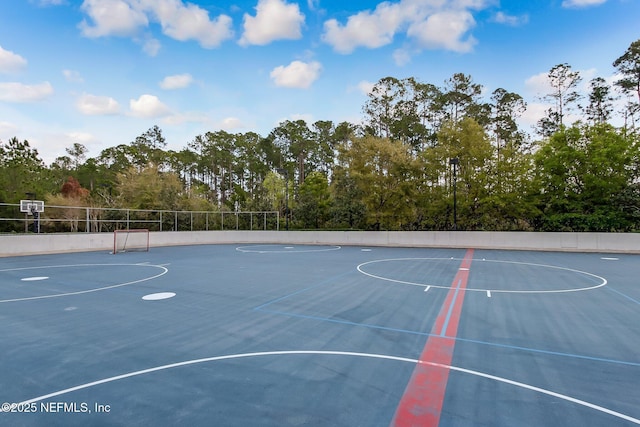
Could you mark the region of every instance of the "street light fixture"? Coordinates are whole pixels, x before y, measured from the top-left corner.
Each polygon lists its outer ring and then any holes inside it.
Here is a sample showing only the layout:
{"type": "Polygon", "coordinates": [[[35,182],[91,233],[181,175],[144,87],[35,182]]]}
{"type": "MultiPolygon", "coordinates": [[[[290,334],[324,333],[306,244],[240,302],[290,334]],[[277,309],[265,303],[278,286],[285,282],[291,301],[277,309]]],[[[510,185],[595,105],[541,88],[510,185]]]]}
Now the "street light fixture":
{"type": "Polygon", "coordinates": [[[457,231],[457,173],[457,168],[459,164],[459,159],[456,157],[449,159],[449,164],[453,166],[453,194],[454,198],[453,215],[453,229],[457,231]]]}
{"type": "Polygon", "coordinates": [[[286,191],[285,198],[285,211],[286,227],[285,225],[287,232],[289,229],[289,196],[288,187],[289,175],[288,170],[284,169],[277,169],[277,172],[284,176],[285,178],[285,193],[286,191]]]}

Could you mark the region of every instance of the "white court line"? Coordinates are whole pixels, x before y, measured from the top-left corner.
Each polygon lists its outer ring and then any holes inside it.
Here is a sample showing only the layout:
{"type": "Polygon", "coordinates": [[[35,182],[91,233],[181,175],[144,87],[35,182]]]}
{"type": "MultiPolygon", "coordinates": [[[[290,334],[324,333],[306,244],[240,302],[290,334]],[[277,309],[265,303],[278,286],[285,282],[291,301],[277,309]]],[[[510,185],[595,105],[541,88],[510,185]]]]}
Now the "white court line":
{"type": "MultiPolygon", "coordinates": [[[[254,245],[250,246],[235,247],[236,251],[247,253],[296,253],[317,252],[321,252],[338,250],[342,249],[341,246],[329,245],[318,245],[319,249],[291,250],[296,248],[294,247],[284,247],[288,250],[260,250],[260,248],[270,247],[274,247],[279,248],[284,246],[281,245],[254,245]]],[[[304,245],[307,246],[314,246],[312,245],[304,245]]]]}
{"type": "Polygon", "coordinates": [[[424,289],[424,292],[430,291],[428,290],[432,287],[429,285],[424,289]]]}
{"type": "MultiPolygon", "coordinates": [[[[523,265],[547,268],[567,271],[576,273],[595,278],[602,282],[594,286],[571,289],[541,290],[514,290],[492,289],[464,288],[468,292],[485,292],[489,290],[494,293],[533,294],[578,292],[596,289],[607,285],[607,280],[603,277],[587,272],[570,268],[551,265],[539,264],[514,261],[490,260],[483,260],[487,262],[523,265]]],[[[453,258],[406,258],[384,259],[365,262],[357,266],[357,270],[361,273],[370,277],[390,282],[423,287],[428,284],[399,280],[377,275],[364,271],[363,266],[370,264],[393,261],[407,261],[452,260],[453,258]]],[[[443,289],[452,289],[452,286],[443,286],[430,284],[431,287],[443,289]]],[[[457,257],[456,260],[462,260],[457,257]]]]}
{"type": "MultiPolygon", "coordinates": [[[[225,360],[253,357],[287,355],[327,355],[361,357],[423,364],[468,374],[500,382],[550,396],[592,409],[636,424],[640,425],[640,420],[598,405],[538,387],[481,372],[458,367],[413,359],[387,355],[352,352],[330,351],[310,351],[281,351],[246,353],[197,359],[170,364],[132,372],[80,385],[40,396],[18,403],[18,406],[25,406],[29,404],[99,385],[146,374],[195,364],[225,360]]],[[[4,411],[0,407],[0,412],[4,411]]]]}
{"type": "Polygon", "coordinates": [[[491,291],[489,290],[485,291],[487,292],[487,297],[490,298],[491,298],[491,291]]]}
{"type": "Polygon", "coordinates": [[[35,300],[42,299],[76,295],[100,291],[114,288],[121,287],[154,279],[167,273],[168,269],[162,266],[147,264],[144,265],[140,264],[78,264],[74,265],[66,265],[48,266],[30,267],[3,269],[0,272],[35,269],[54,268],[92,267],[97,266],[139,266],[159,268],[163,270],[161,273],[153,276],[137,280],[104,287],[85,290],[81,291],[64,293],[11,299],[0,300],[0,303],[35,300]]]}

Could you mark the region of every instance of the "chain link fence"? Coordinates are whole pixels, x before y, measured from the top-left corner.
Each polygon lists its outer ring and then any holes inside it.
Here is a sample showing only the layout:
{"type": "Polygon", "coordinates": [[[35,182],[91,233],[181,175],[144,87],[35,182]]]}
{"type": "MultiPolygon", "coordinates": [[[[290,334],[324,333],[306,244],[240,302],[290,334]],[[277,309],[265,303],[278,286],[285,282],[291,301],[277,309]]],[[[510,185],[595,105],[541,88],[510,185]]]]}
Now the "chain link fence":
{"type": "Polygon", "coordinates": [[[0,233],[22,233],[37,232],[46,233],[69,232],[111,232],[122,229],[147,229],[151,231],[198,231],[221,230],[280,230],[280,216],[278,211],[234,212],[154,210],[124,209],[92,207],[56,206],[45,205],[45,211],[37,215],[21,212],[19,204],[0,203],[0,233]]]}

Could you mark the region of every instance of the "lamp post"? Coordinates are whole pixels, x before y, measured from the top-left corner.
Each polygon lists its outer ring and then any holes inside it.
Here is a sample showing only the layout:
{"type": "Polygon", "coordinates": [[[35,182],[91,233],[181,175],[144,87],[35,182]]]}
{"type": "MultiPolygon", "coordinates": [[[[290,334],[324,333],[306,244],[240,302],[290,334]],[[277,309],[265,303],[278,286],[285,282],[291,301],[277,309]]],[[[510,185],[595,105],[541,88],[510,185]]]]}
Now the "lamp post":
{"type": "Polygon", "coordinates": [[[453,194],[454,198],[453,213],[453,229],[457,231],[457,173],[457,168],[460,160],[456,157],[449,159],[449,164],[453,166],[453,194]]]}
{"type": "Polygon", "coordinates": [[[289,229],[289,206],[288,202],[289,198],[288,187],[288,179],[289,175],[287,170],[285,169],[277,169],[278,173],[279,173],[285,177],[285,193],[286,191],[285,198],[285,227],[288,232],[289,229]]]}

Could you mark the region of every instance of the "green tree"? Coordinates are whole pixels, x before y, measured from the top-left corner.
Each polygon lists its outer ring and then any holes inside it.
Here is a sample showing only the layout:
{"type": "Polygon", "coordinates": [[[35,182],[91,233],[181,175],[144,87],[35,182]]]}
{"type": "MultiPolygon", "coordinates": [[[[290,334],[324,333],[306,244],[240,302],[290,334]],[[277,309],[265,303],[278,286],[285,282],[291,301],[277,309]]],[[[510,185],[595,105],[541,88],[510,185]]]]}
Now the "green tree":
{"type": "Polygon", "coordinates": [[[579,72],[573,70],[569,64],[563,63],[552,67],[548,74],[548,80],[551,87],[551,92],[543,96],[543,100],[552,102],[553,106],[547,110],[547,116],[541,119],[538,123],[538,132],[544,136],[549,136],[561,129],[564,124],[564,118],[567,113],[573,109],[580,98],[577,88],[582,79],[579,72]]]}
{"type": "Polygon", "coordinates": [[[355,179],[348,173],[348,170],[342,167],[338,167],[334,172],[333,178],[330,187],[332,202],[330,213],[332,226],[338,228],[361,229],[366,227],[366,207],[363,202],[363,192],[358,186],[355,179]]]}
{"type": "Polygon", "coordinates": [[[138,209],[175,210],[181,208],[179,203],[183,190],[182,185],[178,176],[173,173],[164,173],[159,171],[157,166],[151,165],[141,170],[133,166],[126,171],[118,175],[117,182],[118,201],[120,206],[125,208],[138,209]]]}
{"type": "Polygon", "coordinates": [[[594,124],[601,124],[609,122],[611,118],[614,109],[613,104],[615,98],[611,93],[611,88],[602,77],[597,77],[591,80],[590,84],[589,103],[585,110],[587,116],[587,120],[594,124]]]}
{"type": "MultiPolygon", "coordinates": [[[[439,148],[441,158],[447,161],[451,158],[458,158],[457,177],[458,224],[461,229],[482,229],[484,224],[494,214],[495,210],[489,198],[491,183],[491,162],[494,150],[483,127],[471,118],[465,118],[456,123],[450,121],[444,125],[438,134],[439,148]]],[[[453,201],[453,192],[449,183],[449,200],[453,201]]],[[[446,179],[451,184],[451,174],[446,179]]],[[[450,174],[451,169],[447,169],[450,174]]]]}
{"type": "Polygon", "coordinates": [[[278,167],[284,168],[288,170],[292,169],[290,165],[295,165],[297,185],[301,185],[305,178],[305,174],[318,169],[318,166],[312,162],[312,155],[314,151],[314,137],[313,133],[304,120],[291,121],[287,120],[279,124],[271,133],[270,138],[278,148],[283,157],[282,162],[278,167]]]}
{"type": "Polygon", "coordinates": [[[613,65],[623,77],[615,83],[624,91],[633,93],[634,91],[638,98],[638,103],[640,103],[640,39],[639,39],[631,43],[629,47],[625,53],[614,61],[613,65]]]}
{"type": "Polygon", "coordinates": [[[362,195],[362,202],[365,206],[367,211],[367,225],[375,230],[386,229],[397,229],[402,228],[412,221],[413,203],[413,188],[410,181],[411,157],[408,152],[407,146],[398,141],[393,141],[386,138],[380,138],[369,135],[361,138],[355,138],[350,146],[343,148],[341,163],[348,168],[348,176],[354,180],[362,195]]]}
{"type": "Polygon", "coordinates": [[[457,122],[466,117],[472,118],[477,122],[484,125],[489,122],[490,109],[488,105],[481,102],[482,86],[474,82],[471,76],[460,73],[455,73],[450,79],[446,80],[444,89],[442,95],[441,104],[443,109],[446,113],[446,119],[450,121],[457,122]]]}
{"type": "Polygon", "coordinates": [[[391,129],[395,116],[394,110],[397,102],[405,97],[407,92],[405,85],[401,80],[394,77],[386,77],[379,80],[373,87],[368,95],[368,99],[363,107],[363,111],[367,119],[367,132],[374,136],[392,138],[392,133],[391,129]]]}
{"type": "Polygon", "coordinates": [[[322,228],[328,220],[331,204],[329,185],[327,178],[323,173],[316,171],[310,173],[300,187],[299,196],[297,203],[296,216],[297,221],[301,223],[303,228],[322,228]]]}
{"type": "Polygon", "coordinates": [[[166,140],[162,133],[162,130],[156,125],[155,125],[139,136],[130,144],[132,149],[133,159],[134,164],[140,167],[146,167],[149,163],[156,165],[161,171],[164,167],[165,154],[163,150],[167,144],[166,140]]]}
{"type": "Polygon", "coordinates": [[[628,190],[633,184],[633,169],[638,157],[637,148],[628,137],[608,124],[591,126],[576,124],[570,128],[556,133],[542,145],[535,155],[537,196],[539,206],[544,215],[541,227],[545,230],[586,231],[615,231],[628,229],[634,227],[625,211],[625,207],[620,205],[622,194],[632,195],[628,190]]]}
{"type": "Polygon", "coordinates": [[[418,82],[413,78],[399,79],[392,77],[386,77],[379,80],[368,95],[368,99],[363,108],[367,120],[366,131],[372,135],[398,140],[418,150],[428,137],[429,133],[425,121],[431,117],[431,110],[434,100],[434,92],[440,95],[433,85],[425,85],[418,82]]]}
{"type": "Polygon", "coordinates": [[[86,159],[86,155],[89,150],[83,144],[75,142],[72,146],[65,149],[65,150],[70,157],[74,170],[78,170],[81,165],[83,164],[86,159]]]}
{"type": "Polygon", "coordinates": [[[19,200],[27,198],[27,193],[34,195],[43,195],[53,190],[51,183],[47,178],[47,170],[44,163],[40,158],[37,150],[31,147],[27,139],[21,142],[15,136],[6,143],[0,142],[0,200],[10,203],[17,203],[19,200]]]}

